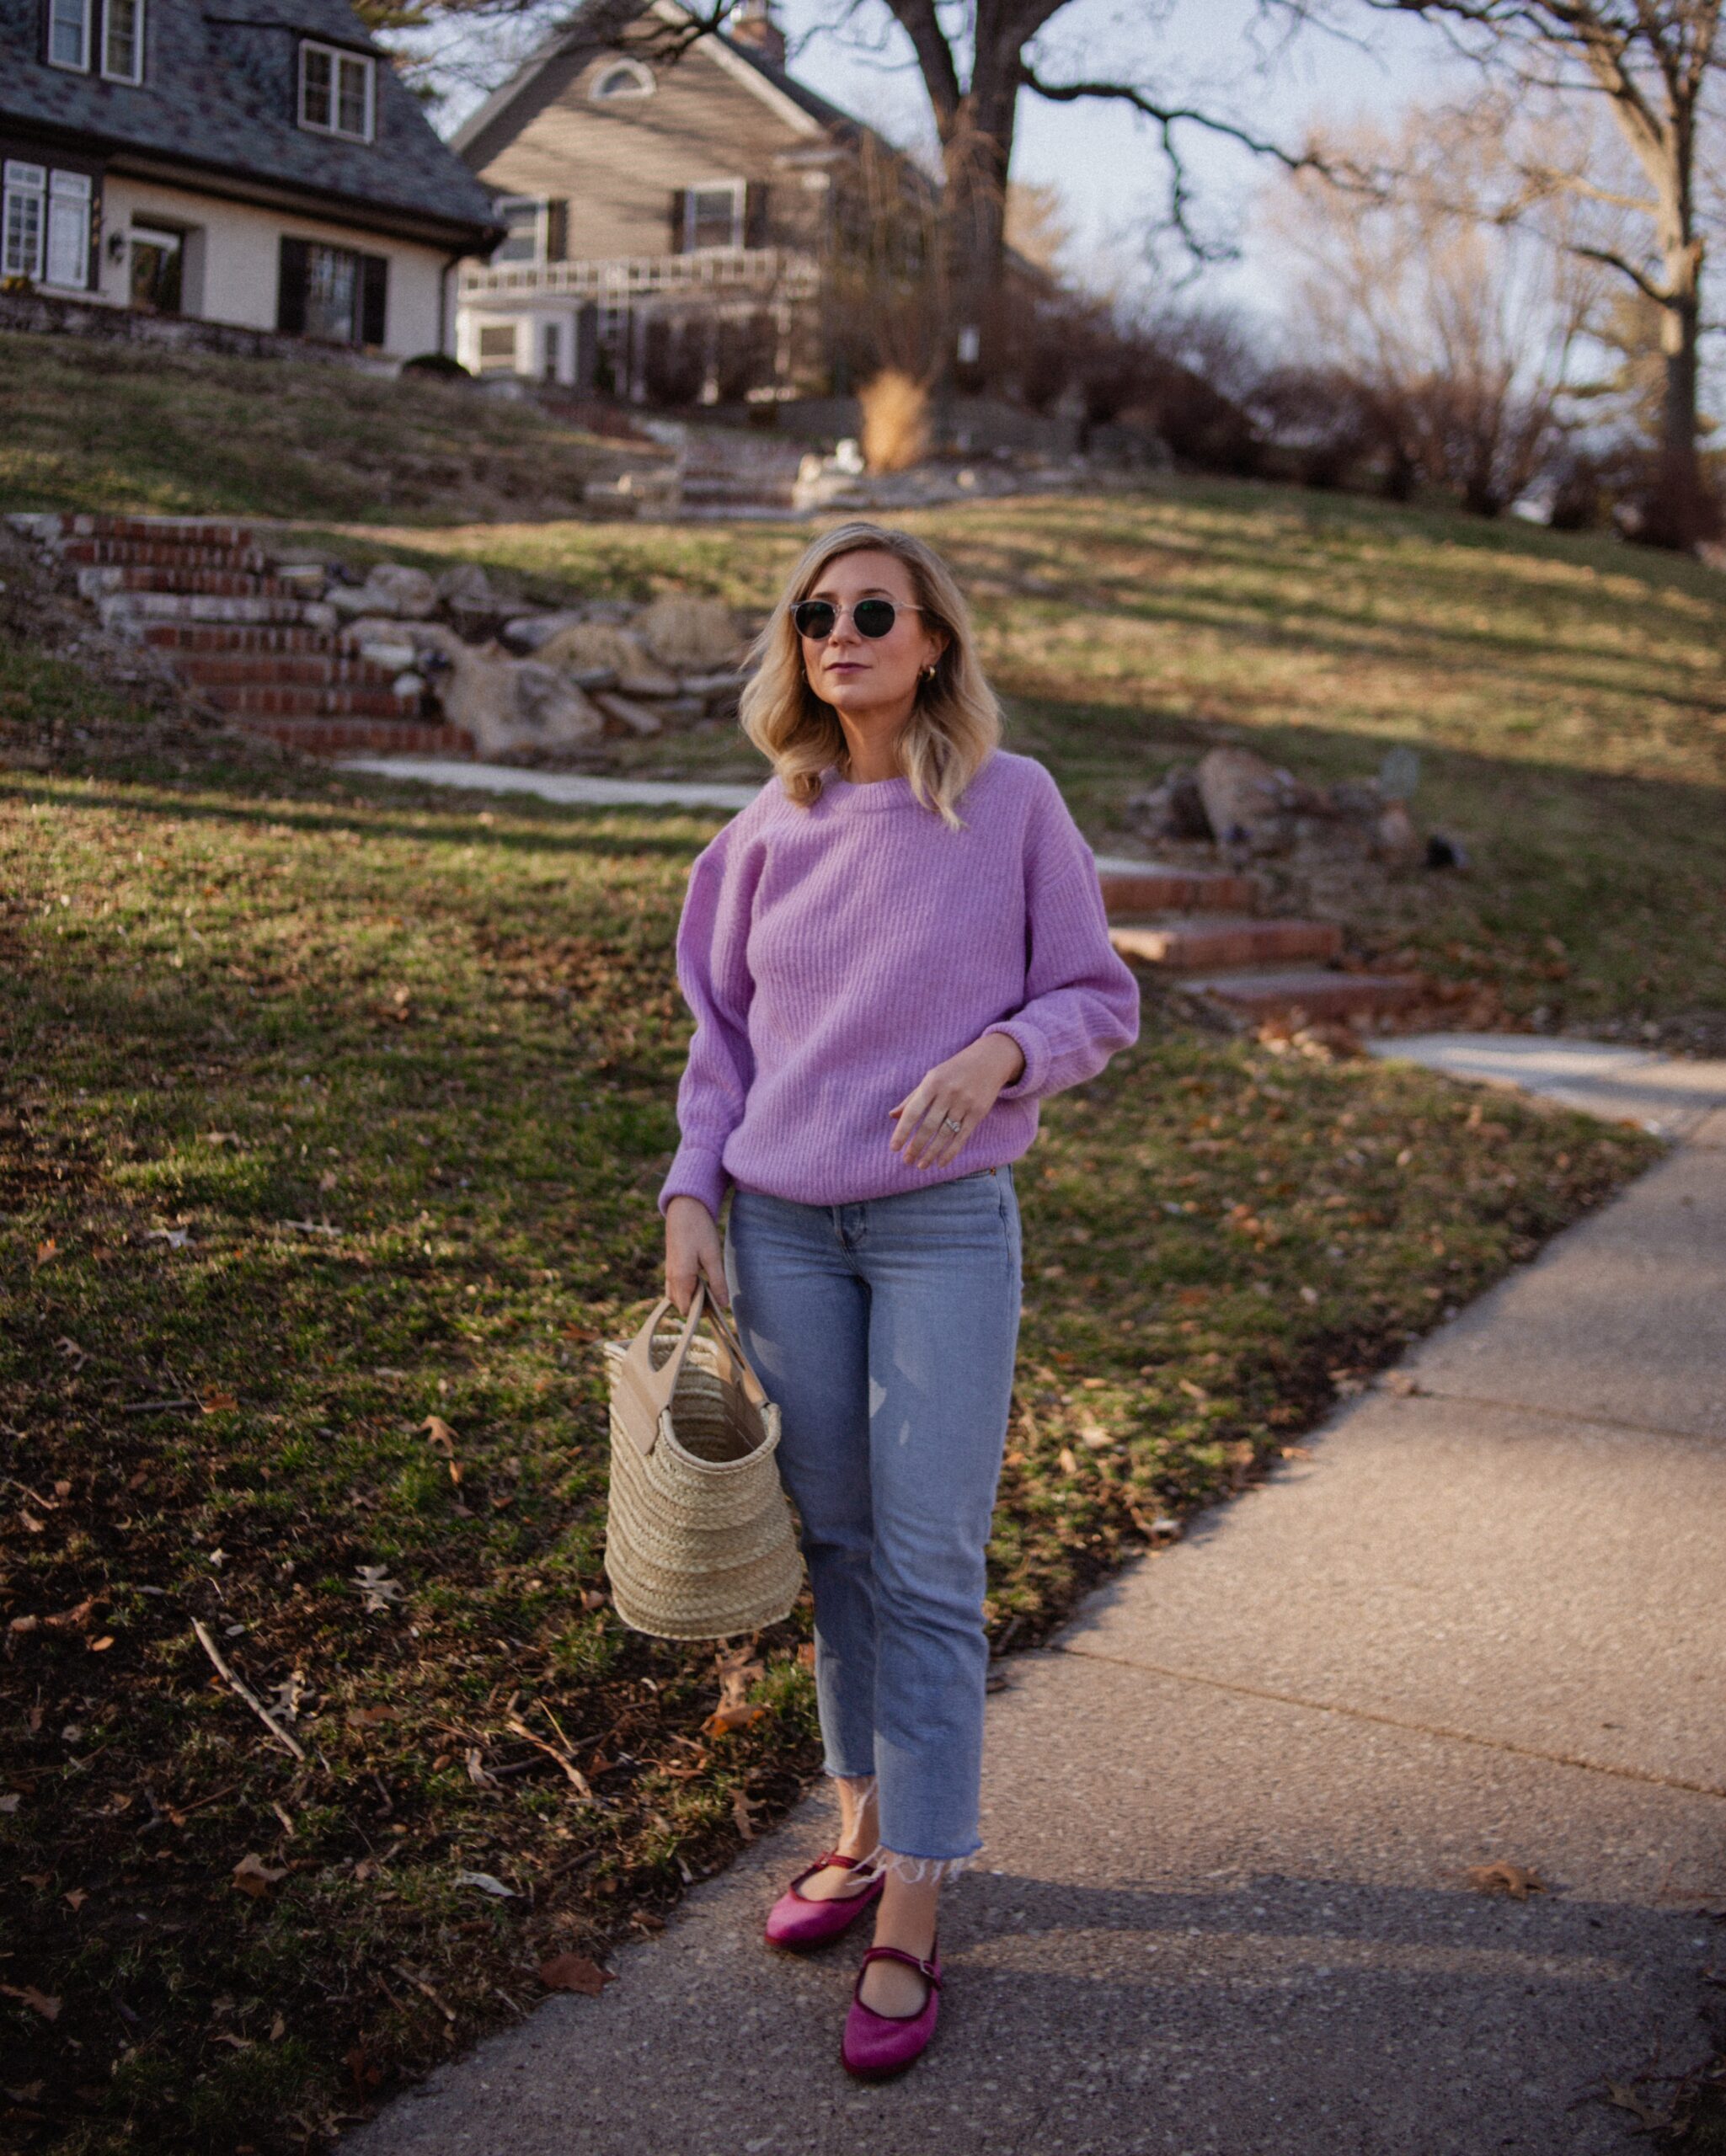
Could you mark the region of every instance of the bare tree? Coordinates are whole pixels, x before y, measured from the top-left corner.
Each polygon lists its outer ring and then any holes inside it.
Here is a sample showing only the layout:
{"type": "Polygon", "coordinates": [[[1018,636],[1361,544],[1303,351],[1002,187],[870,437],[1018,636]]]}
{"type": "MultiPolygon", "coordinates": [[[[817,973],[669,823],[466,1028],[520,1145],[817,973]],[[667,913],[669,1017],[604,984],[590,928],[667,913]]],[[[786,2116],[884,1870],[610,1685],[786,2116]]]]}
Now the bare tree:
{"type": "Polygon", "coordinates": [[[1660,417],[1661,480],[1643,536],[1661,543],[1688,547],[1718,524],[1699,456],[1699,392],[1706,243],[1702,152],[1705,120],[1722,55],[1722,0],[1366,0],[1377,11],[1415,15],[1440,25],[1505,88],[1504,110],[1512,121],[1525,99],[1583,114],[1606,112],[1632,169],[1622,185],[1583,158],[1551,159],[1536,152],[1520,158],[1520,195],[1506,200],[1507,215],[1561,200],[1596,214],[1569,233],[1567,245],[1626,281],[1657,312],[1665,381],[1660,417]]]}
{"type": "Polygon", "coordinates": [[[1579,345],[1600,312],[1600,270],[1488,215],[1482,199],[1493,178],[1492,150],[1477,113],[1413,113],[1394,140],[1362,127],[1328,144],[1333,163],[1355,172],[1395,172],[1395,190],[1341,188],[1312,174],[1293,175],[1273,198],[1268,220],[1285,253],[1298,264],[1291,318],[1297,367],[1278,387],[1284,403],[1298,407],[1301,373],[1329,382],[1355,433],[1375,435],[1389,490],[1399,491],[1413,474],[1456,492],[1471,510],[1495,515],[1529,486],[1552,441],[1579,345]]]}

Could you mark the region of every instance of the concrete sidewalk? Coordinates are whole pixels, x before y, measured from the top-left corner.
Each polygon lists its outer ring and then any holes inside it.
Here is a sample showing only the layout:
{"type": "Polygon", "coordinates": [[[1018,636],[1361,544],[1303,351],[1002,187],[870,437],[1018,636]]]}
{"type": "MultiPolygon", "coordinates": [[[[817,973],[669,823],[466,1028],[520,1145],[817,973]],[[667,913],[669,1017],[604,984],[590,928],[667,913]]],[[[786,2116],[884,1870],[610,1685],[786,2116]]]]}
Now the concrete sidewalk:
{"type": "Polygon", "coordinates": [[[952,2156],[1600,2156],[1635,2147],[1631,2116],[1598,2100],[1648,2067],[1673,2075],[1707,2054],[1721,1999],[1701,1972],[1725,1964],[1726,1830],[1726,1151],[1688,1144],[1420,1348],[1398,1382],[1350,1405],[1264,1486],[1201,1517],[1182,1543],[1125,1572],[1048,1651],[1009,1661],[1010,1689],[991,1703],[984,1867],[951,1889],[943,1917],[949,1979],[938,2043],[906,2081],[879,2089],[850,2083],[836,2055],[858,1945],[802,1963],[769,1956],[758,1939],[767,1903],[831,1829],[824,1796],[690,1897],[660,1940],[623,1951],[601,1999],[563,1998],[435,2077],[352,2138],[353,2156],[900,2156],[933,2145],[952,2156]],[[1545,1888],[1520,1902],[1470,1891],[1464,1870],[1501,1860],[1533,1870],[1545,1888]]]}

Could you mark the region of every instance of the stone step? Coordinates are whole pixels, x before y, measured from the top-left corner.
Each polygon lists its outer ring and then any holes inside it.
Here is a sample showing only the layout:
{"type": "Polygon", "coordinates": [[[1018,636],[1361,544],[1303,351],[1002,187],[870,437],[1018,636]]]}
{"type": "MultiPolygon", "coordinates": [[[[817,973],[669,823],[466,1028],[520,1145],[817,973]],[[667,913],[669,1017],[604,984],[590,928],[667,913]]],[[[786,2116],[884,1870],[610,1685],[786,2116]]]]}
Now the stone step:
{"type": "Polygon", "coordinates": [[[1177,971],[1259,966],[1304,960],[1322,962],[1334,959],[1342,953],[1342,932],[1336,925],[1316,921],[1229,915],[1192,915],[1181,919],[1140,922],[1111,920],[1109,932],[1113,946],[1123,957],[1177,971]]]}
{"type": "Polygon", "coordinates": [[[268,570],[268,556],[259,548],[165,541],[78,536],[63,542],[60,558],[68,564],[97,566],[119,565],[142,568],[200,568],[258,574],[268,570]]]}
{"type": "Polygon", "coordinates": [[[206,686],[203,692],[207,701],[238,718],[356,718],[418,720],[418,696],[397,696],[385,680],[384,686],[227,684],[206,686]]]}
{"type": "Polygon", "coordinates": [[[142,633],[144,624],[164,622],[218,623],[254,626],[302,627],[327,633],[334,631],[339,619],[335,609],[326,602],[269,596],[123,591],[107,593],[97,603],[104,624],[123,632],[142,633]]]}
{"type": "Polygon", "coordinates": [[[67,512],[60,517],[60,530],[63,538],[100,538],[244,548],[252,545],[253,533],[249,528],[218,517],[134,516],[67,512]]]}
{"type": "Polygon", "coordinates": [[[330,632],[323,628],[296,624],[282,626],[158,619],[143,625],[142,641],[175,654],[326,654],[330,648],[330,632]]]}
{"type": "Polygon", "coordinates": [[[1251,878],[1227,872],[1147,864],[1130,867],[1099,862],[1099,881],[1110,919],[1199,910],[1218,913],[1251,912],[1258,895],[1251,878]]]}
{"type": "Polygon", "coordinates": [[[1280,969],[1246,970],[1184,978],[1180,985],[1256,1017],[1287,1017],[1299,1011],[1312,1019],[1345,1018],[1403,1009],[1419,995],[1424,985],[1419,977],[1349,973],[1330,969],[1292,968],[1280,969]]]}
{"type": "Polygon", "coordinates": [[[79,568],[75,574],[79,595],[91,599],[117,594],[192,594],[227,597],[280,597],[291,595],[291,587],[269,575],[223,568],[115,564],[79,568]]]}
{"type": "Polygon", "coordinates": [[[465,729],[436,722],[333,718],[248,718],[239,721],[245,732],[273,740],[305,754],[320,756],[371,753],[472,758],[476,751],[473,739],[465,729]]]}
{"type": "Polygon", "coordinates": [[[248,650],[182,651],[174,657],[174,669],[183,680],[213,689],[229,686],[287,687],[337,686],[388,690],[396,677],[390,670],[339,650],[312,648],[285,654],[248,650]]]}

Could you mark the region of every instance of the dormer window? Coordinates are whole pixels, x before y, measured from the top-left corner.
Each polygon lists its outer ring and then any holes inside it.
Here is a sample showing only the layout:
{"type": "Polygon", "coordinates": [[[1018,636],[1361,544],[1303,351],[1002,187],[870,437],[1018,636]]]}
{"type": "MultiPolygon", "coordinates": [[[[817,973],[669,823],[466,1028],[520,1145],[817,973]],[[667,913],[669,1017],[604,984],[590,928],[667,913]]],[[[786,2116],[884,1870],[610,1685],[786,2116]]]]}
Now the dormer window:
{"type": "Polygon", "coordinates": [[[299,123],[302,128],[366,142],[373,138],[375,105],[375,64],[372,57],[306,40],[300,45],[299,123]]]}
{"type": "Polygon", "coordinates": [[[626,101],[651,95],[656,84],[651,71],[644,64],[632,59],[617,60],[603,67],[590,88],[590,96],[594,102],[626,101]]]}
{"type": "Polygon", "coordinates": [[[56,67],[87,73],[94,68],[105,79],[127,84],[141,83],[144,74],[144,0],[47,0],[46,58],[56,67]]]}

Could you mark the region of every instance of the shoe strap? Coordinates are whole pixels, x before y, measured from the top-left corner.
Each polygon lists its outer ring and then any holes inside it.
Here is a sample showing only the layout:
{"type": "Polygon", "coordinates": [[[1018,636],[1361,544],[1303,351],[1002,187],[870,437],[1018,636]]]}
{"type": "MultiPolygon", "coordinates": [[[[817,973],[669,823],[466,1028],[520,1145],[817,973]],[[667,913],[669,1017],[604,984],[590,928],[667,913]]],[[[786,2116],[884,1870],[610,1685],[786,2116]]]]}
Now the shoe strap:
{"type": "Polygon", "coordinates": [[[864,1952],[860,1966],[859,1977],[872,1961],[878,1960],[894,1960],[920,1972],[931,1984],[939,1989],[942,1981],[932,1956],[927,1961],[894,1946],[873,1945],[864,1952]]]}
{"type": "MultiPolygon", "coordinates": [[[[858,1869],[866,1860],[847,1857],[836,1852],[830,1852],[819,1857],[796,1875],[791,1882],[794,1889],[823,1869],[836,1865],[851,1871],[858,1869]]],[[[851,1897],[841,1897],[842,1901],[851,1897]]]]}

